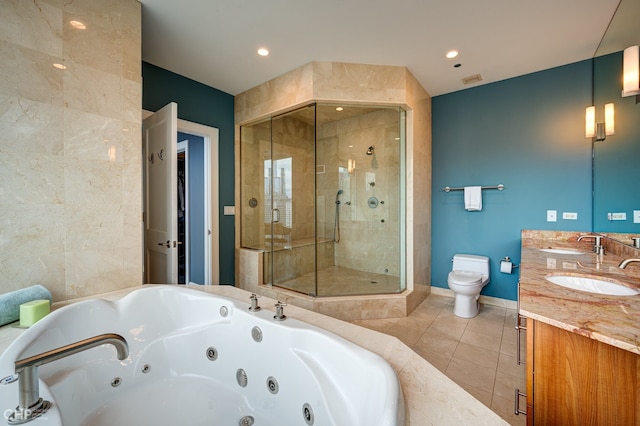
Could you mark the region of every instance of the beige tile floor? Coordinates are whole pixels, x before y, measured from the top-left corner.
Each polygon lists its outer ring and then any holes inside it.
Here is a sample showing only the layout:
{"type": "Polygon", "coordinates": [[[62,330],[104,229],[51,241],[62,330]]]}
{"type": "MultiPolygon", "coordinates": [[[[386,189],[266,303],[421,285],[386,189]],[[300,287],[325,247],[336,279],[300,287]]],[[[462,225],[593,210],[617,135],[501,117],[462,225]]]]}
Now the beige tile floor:
{"type": "MultiPolygon", "coordinates": [[[[416,352],[512,425],[526,425],[526,415],[514,415],[514,388],[525,390],[525,366],[516,364],[516,351],[515,310],[483,304],[479,315],[471,319],[457,318],[453,313],[453,298],[437,295],[431,295],[407,318],[390,319],[356,320],[353,323],[397,337],[416,352]]],[[[524,334],[521,342],[522,356],[524,358],[524,334]]],[[[520,403],[524,408],[524,398],[520,403]]]]}

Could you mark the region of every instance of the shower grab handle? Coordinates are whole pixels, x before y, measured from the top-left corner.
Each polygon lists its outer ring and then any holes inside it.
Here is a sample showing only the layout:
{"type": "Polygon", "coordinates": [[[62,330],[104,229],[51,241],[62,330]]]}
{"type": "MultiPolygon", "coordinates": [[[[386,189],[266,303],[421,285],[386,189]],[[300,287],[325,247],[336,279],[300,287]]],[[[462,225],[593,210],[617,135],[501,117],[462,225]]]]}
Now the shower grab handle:
{"type": "Polygon", "coordinates": [[[275,223],[279,223],[280,221],[280,213],[279,209],[275,208],[273,208],[272,211],[272,222],[275,223]],[[276,212],[277,214],[277,220],[276,217],[276,212]]]}

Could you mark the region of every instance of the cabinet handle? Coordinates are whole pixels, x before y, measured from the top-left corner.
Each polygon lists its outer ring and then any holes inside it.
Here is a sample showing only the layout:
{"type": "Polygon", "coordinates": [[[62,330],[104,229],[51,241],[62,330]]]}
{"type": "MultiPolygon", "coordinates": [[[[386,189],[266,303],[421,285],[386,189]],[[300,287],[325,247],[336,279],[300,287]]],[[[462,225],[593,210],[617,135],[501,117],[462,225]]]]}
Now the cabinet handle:
{"type": "Polygon", "coordinates": [[[517,344],[516,348],[517,352],[516,356],[517,358],[517,365],[522,365],[526,363],[521,360],[521,335],[520,331],[523,330],[526,332],[526,321],[524,327],[522,324],[522,320],[524,317],[519,314],[520,309],[519,308],[519,287],[520,283],[518,280],[517,287],[517,305],[516,320],[515,329],[517,333],[517,344]]]}
{"type": "Polygon", "coordinates": [[[516,316],[516,322],[515,329],[517,333],[516,357],[517,365],[522,365],[527,363],[521,360],[521,331],[527,331],[526,326],[523,326],[521,321],[524,317],[518,314],[516,316]]]}
{"type": "Polygon", "coordinates": [[[527,412],[520,409],[519,407],[519,403],[520,397],[526,397],[526,394],[522,393],[517,387],[515,390],[514,415],[518,415],[522,414],[526,416],[527,412]]]}

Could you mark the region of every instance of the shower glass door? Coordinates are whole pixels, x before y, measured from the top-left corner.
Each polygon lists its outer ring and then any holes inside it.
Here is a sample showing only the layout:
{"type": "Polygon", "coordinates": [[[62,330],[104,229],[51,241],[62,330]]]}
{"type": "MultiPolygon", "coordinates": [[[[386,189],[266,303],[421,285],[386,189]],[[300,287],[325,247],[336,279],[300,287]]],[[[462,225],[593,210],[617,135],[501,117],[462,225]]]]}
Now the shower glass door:
{"type": "Polygon", "coordinates": [[[332,296],[397,293],[405,288],[405,131],[405,113],[400,107],[325,104],[313,104],[293,111],[241,127],[240,156],[241,246],[263,252],[263,283],[314,296],[332,296]]]}
{"type": "Polygon", "coordinates": [[[404,231],[405,227],[404,184],[404,140],[405,112],[398,107],[327,104],[317,104],[316,168],[317,264],[317,296],[330,296],[397,293],[404,289],[404,231]]]}
{"type": "Polygon", "coordinates": [[[265,268],[270,268],[270,284],[307,294],[315,295],[315,269],[314,201],[315,181],[314,177],[315,115],[315,104],[284,114],[273,117],[271,123],[271,158],[264,161],[265,199],[271,199],[270,232],[266,239],[270,246],[270,252],[265,259],[265,268]]]}

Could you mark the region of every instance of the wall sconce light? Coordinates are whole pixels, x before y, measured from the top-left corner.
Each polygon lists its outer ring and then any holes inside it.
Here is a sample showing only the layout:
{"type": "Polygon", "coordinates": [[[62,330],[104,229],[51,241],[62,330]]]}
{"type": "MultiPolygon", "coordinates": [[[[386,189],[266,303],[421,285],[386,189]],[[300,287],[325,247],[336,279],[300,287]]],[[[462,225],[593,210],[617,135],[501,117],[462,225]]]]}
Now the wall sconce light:
{"type": "MultiPolygon", "coordinates": [[[[637,45],[626,48],[623,55],[623,84],[622,97],[632,96],[636,95],[636,96],[640,95],[640,46],[637,45]]],[[[636,98],[636,103],[639,101],[636,98]]]]}
{"type": "Polygon", "coordinates": [[[348,169],[348,174],[352,174],[354,172],[355,168],[355,160],[349,159],[348,160],[348,164],[347,171],[348,169]]]}
{"type": "Polygon", "coordinates": [[[608,103],[604,105],[604,122],[596,122],[595,115],[595,106],[590,106],[586,108],[585,121],[585,138],[595,138],[595,141],[604,141],[607,136],[615,134],[615,124],[614,103],[608,103]]]}

